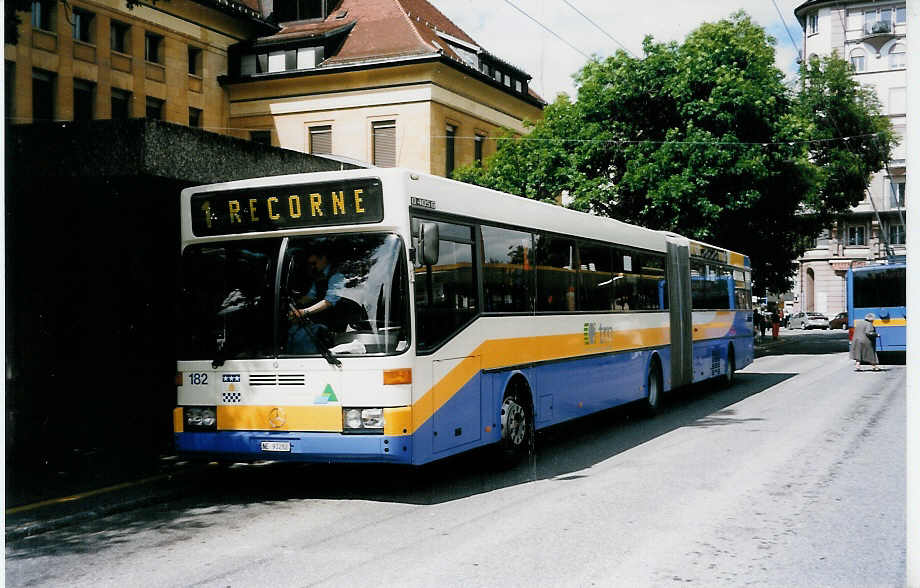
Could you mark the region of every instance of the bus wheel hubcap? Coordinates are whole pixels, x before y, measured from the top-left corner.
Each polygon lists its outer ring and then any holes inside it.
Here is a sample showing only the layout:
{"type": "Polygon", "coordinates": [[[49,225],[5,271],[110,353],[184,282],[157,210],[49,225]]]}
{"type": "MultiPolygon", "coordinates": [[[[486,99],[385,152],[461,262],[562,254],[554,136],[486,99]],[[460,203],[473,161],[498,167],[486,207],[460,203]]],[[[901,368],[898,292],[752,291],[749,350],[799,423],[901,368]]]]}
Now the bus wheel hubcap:
{"type": "Polygon", "coordinates": [[[515,446],[520,445],[524,440],[526,428],[526,421],[524,409],[512,397],[508,397],[503,401],[501,417],[502,433],[503,438],[509,441],[515,446]]]}

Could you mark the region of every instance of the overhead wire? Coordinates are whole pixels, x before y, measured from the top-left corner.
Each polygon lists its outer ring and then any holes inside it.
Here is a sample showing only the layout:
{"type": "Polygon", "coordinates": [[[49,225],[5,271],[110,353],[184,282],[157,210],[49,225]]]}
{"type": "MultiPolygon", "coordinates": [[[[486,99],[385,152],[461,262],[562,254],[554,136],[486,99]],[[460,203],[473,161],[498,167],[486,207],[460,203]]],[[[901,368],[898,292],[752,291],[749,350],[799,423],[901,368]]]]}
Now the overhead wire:
{"type": "Polygon", "coordinates": [[[777,4],[776,0],[771,0],[779,16],[783,26],[787,33],[791,41],[797,52],[801,55],[801,51],[791,33],[783,15],[778,5],[777,4]]]}
{"type": "Polygon", "coordinates": [[[595,27],[603,34],[612,40],[631,56],[636,58],[636,55],[631,52],[625,45],[611,35],[608,31],[603,28],[591,18],[581,11],[568,0],[562,0],[562,2],[568,6],[595,27]]]}
{"type": "Polygon", "coordinates": [[[527,18],[545,30],[567,46],[583,56],[587,59],[592,59],[591,56],[581,50],[544,24],[535,18],[515,4],[509,0],[504,0],[507,4],[522,14],[527,18]]]}

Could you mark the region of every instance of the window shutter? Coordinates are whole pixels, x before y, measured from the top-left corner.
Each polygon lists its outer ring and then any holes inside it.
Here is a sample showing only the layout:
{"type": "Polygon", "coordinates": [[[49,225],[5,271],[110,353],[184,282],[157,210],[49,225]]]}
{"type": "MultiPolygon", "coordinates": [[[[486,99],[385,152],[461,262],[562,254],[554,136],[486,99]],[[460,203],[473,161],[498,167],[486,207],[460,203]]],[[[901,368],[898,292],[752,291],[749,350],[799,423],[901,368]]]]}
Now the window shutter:
{"type": "Polygon", "coordinates": [[[377,122],[373,123],[373,162],[375,166],[382,167],[396,167],[396,125],[394,120],[377,122]]]}
{"type": "Polygon", "coordinates": [[[332,147],[331,126],[326,125],[324,126],[310,127],[310,153],[316,155],[332,153],[332,147]]]}

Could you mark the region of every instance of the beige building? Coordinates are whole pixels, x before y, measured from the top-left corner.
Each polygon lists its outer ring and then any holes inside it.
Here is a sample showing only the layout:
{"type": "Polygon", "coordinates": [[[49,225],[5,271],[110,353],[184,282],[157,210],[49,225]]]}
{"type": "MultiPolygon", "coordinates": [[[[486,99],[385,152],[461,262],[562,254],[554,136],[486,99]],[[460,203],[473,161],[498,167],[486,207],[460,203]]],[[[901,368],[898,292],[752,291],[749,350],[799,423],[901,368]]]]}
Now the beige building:
{"type": "Polygon", "coordinates": [[[223,82],[229,93],[231,128],[244,137],[246,128],[262,132],[274,145],[315,154],[330,154],[383,166],[399,166],[447,176],[454,167],[482,159],[495,151],[496,139],[503,129],[525,134],[524,120],[540,118],[544,102],[528,88],[530,75],[494,57],[425,0],[321,0],[296,4],[297,12],[276,0],[272,16],[281,23],[278,33],[238,45],[231,50],[230,70],[223,82]]]}
{"type": "Polygon", "coordinates": [[[226,72],[228,48],[244,39],[272,31],[273,27],[262,21],[256,8],[239,3],[181,0],[161,1],[151,5],[137,4],[129,10],[125,0],[77,0],[65,3],[55,0],[35,0],[30,12],[19,12],[18,40],[15,44],[5,43],[6,115],[14,124],[50,121],[144,117],[221,131],[228,127],[227,91],[220,86],[217,78],[226,72]]]}
{"type": "Polygon", "coordinates": [[[905,142],[907,110],[906,92],[907,68],[906,40],[907,14],[905,1],[809,0],[799,6],[795,12],[803,29],[805,58],[835,54],[851,62],[855,79],[864,85],[875,89],[883,108],[901,142],[887,167],[874,176],[863,201],[853,208],[848,216],[823,232],[812,247],[800,259],[794,287],[795,310],[822,312],[830,316],[846,310],[846,272],[849,267],[905,253],[906,146],[905,142]]]}
{"type": "Polygon", "coordinates": [[[425,0],[173,0],[127,6],[125,0],[35,0],[30,12],[20,12],[19,41],[5,44],[6,115],[14,123],[140,117],[155,118],[318,155],[332,155],[382,166],[401,166],[441,175],[493,153],[503,128],[523,135],[525,120],[540,118],[544,102],[528,88],[530,75],[490,54],[425,0]]]}

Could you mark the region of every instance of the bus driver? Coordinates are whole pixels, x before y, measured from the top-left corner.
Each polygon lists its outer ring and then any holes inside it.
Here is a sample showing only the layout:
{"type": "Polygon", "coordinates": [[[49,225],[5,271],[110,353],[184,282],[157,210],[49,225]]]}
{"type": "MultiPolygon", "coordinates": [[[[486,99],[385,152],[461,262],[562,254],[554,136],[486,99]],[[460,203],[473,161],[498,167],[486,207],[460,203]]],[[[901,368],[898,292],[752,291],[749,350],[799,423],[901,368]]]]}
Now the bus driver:
{"type": "Polygon", "coordinates": [[[332,266],[328,249],[316,249],[308,255],[307,260],[312,284],[306,293],[294,300],[288,315],[293,324],[288,333],[288,351],[292,353],[314,353],[318,351],[315,341],[320,334],[316,324],[302,325],[303,318],[308,317],[313,321],[335,332],[344,330],[344,325],[340,325],[334,310],[340,299],[345,287],[345,277],[332,266]]]}

